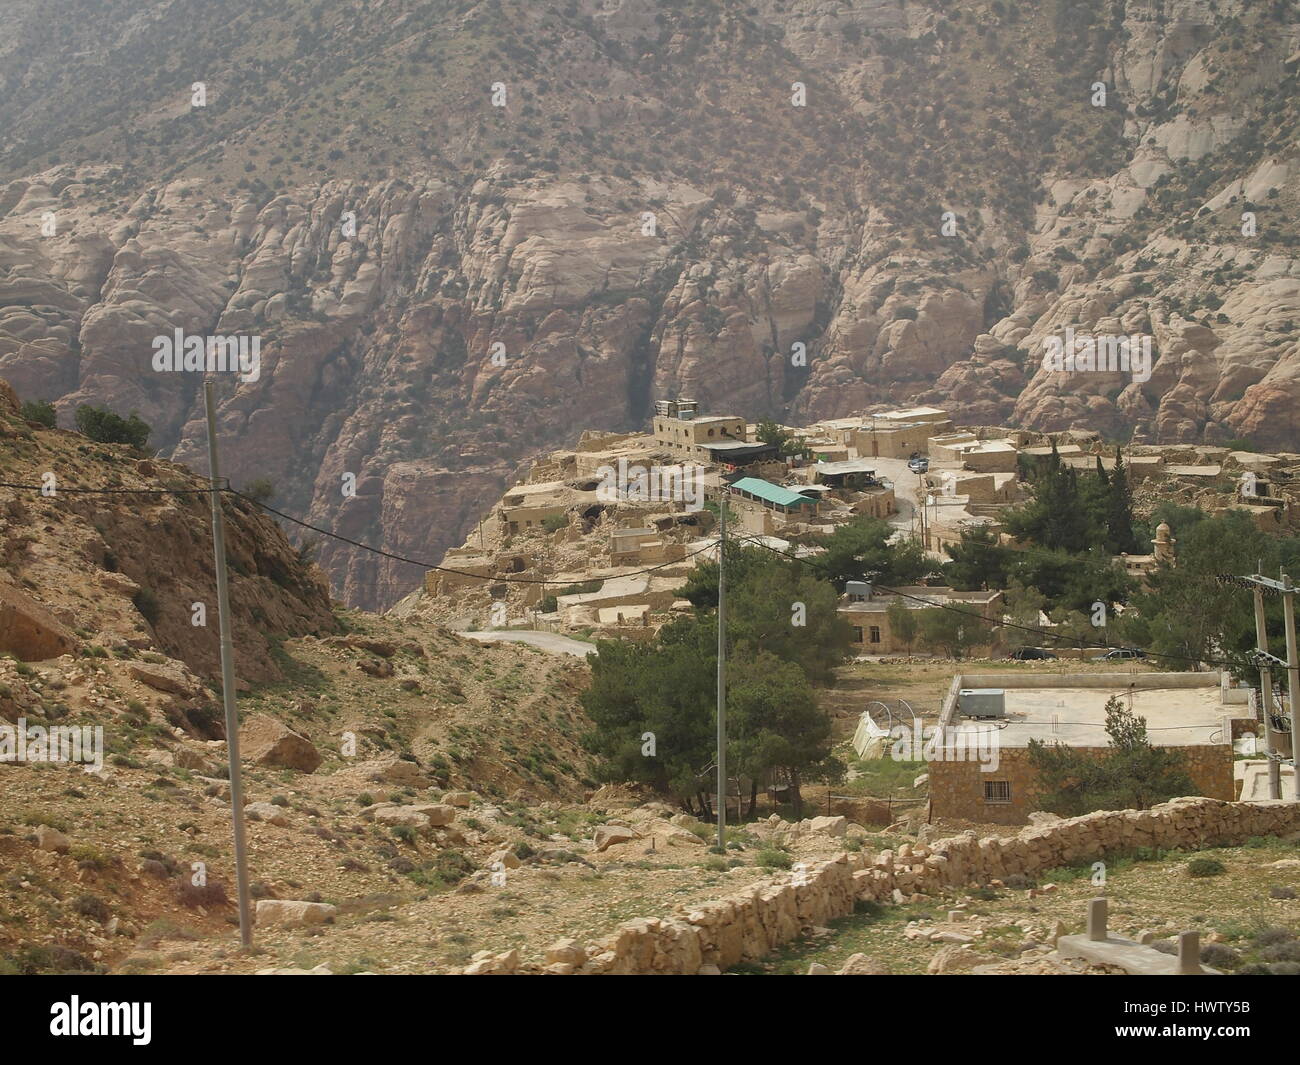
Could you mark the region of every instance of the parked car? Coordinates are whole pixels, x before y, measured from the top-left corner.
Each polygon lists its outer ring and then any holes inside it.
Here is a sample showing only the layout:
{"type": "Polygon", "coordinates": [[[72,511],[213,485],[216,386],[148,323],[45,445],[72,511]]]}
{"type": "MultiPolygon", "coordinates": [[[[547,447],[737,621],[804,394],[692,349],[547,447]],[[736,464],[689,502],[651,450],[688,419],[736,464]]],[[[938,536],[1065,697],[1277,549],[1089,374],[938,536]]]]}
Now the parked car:
{"type": "Polygon", "coordinates": [[[1143,659],[1147,657],[1146,652],[1140,649],[1134,648],[1115,648],[1096,658],[1095,661],[1109,661],[1139,659],[1143,659]]]}
{"type": "Polygon", "coordinates": [[[1039,648],[1026,646],[1016,650],[1007,656],[1008,660],[1022,661],[1041,660],[1055,660],[1059,657],[1052,652],[1039,648]]]}
{"type": "Polygon", "coordinates": [[[914,454],[908,459],[908,467],[912,472],[920,474],[928,471],[929,461],[927,457],[914,454]]]}

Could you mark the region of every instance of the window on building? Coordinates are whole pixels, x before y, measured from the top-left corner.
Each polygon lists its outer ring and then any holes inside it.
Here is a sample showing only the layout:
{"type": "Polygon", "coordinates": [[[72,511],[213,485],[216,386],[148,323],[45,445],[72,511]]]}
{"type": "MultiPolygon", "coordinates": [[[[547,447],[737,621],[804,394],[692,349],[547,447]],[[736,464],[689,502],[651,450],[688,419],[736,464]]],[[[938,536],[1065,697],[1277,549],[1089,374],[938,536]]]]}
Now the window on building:
{"type": "Polygon", "coordinates": [[[870,626],[870,642],[874,644],[879,644],[881,641],[881,629],[877,626],[870,626]]]}
{"type": "Polygon", "coordinates": [[[853,626],[854,636],[854,642],[859,644],[863,642],[863,629],[859,626],[853,626]]]}
{"type": "Polygon", "coordinates": [[[984,781],[984,802],[989,803],[1011,803],[1010,781],[984,781]]]}

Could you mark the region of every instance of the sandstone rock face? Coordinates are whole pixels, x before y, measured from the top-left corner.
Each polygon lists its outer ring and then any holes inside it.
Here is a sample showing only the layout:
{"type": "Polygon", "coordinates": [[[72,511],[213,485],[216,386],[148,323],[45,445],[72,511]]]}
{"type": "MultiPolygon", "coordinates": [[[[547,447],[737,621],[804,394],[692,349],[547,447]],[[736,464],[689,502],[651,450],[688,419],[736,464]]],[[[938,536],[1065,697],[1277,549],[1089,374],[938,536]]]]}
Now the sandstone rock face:
{"type": "Polygon", "coordinates": [[[0,583],[0,653],[12,654],[21,661],[43,661],[73,651],[77,645],[75,637],[44,608],[18,589],[0,583]]]}
{"type": "Polygon", "coordinates": [[[241,758],[258,764],[288,768],[312,774],[323,759],[310,740],[289,728],[281,722],[264,714],[255,714],[241,725],[239,736],[241,758]]]}
{"type": "MultiPolygon", "coordinates": [[[[250,0],[229,0],[223,16],[162,7],[89,33],[72,17],[22,4],[0,15],[9,57],[40,53],[55,82],[16,76],[0,184],[0,371],[25,399],[51,398],[65,426],[84,401],[141,413],[163,454],[203,468],[202,401],[194,375],[154,371],[155,338],[184,334],[258,339],[258,373],[224,380],[219,403],[227,473],[236,487],[270,479],[277,509],[410,559],[435,561],[457,544],[533,454],[569,444],[579,428],[640,429],[655,398],[690,395],[708,409],[800,420],[844,415],[877,404],[943,402],[965,423],[1092,428],[1160,443],[1249,437],[1270,449],[1298,445],[1300,270],[1294,252],[1300,163],[1260,129],[1287,130],[1294,29],[1281,16],[1240,0],[1133,0],[1118,7],[1119,26],[1059,27],[1039,8],[1012,19],[880,2],[830,8],[816,0],[760,0],[705,28],[680,11],[595,4],[581,33],[545,6],[437,22],[429,6],[401,0],[324,32],[290,12],[273,26],[250,0]],[[296,35],[320,51],[281,70],[283,96],[248,96],[197,121],[173,89],[104,77],[164,48],[222,64],[257,60],[204,50],[232,25],[241,41],[296,35]],[[1043,371],[1042,340],[1067,326],[1150,336],[1153,376],[1043,371]],[[1080,117],[1078,96],[1056,96],[1028,71],[1055,64],[1062,31],[1095,60],[1110,100],[1080,117]],[[476,47],[484,33],[520,56],[509,108],[483,101],[476,47]],[[333,69],[354,122],[342,147],[323,138],[309,67],[333,69]],[[1007,66],[1004,93],[971,102],[988,46],[1007,66]],[[793,58],[811,98],[800,108],[770,76],[793,58]],[[562,87],[533,72],[535,54],[571,81],[562,87]],[[400,91],[371,74],[396,63],[405,70],[400,91]]],[[[418,584],[421,567],[329,540],[318,551],[337,596],[358,607],[390,606],[418,584]]]]}

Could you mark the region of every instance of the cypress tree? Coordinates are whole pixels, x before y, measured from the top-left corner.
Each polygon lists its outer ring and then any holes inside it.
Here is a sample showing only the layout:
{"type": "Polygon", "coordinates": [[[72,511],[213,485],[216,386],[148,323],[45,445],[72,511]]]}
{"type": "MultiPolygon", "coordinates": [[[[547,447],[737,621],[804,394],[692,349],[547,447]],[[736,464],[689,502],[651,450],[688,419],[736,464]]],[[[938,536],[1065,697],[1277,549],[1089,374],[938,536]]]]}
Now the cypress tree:
{"type": "Polygon", "coordinates": [[[1125,468],[1120,450],[1117,446],[1115,456],[1115,470],[1110,479],[1108,512],[1106,518],[1108,549],[1113,554],[1126,553],[1138,553],[1138,541],[1133,528],[1132,499],[1125,468]]]}

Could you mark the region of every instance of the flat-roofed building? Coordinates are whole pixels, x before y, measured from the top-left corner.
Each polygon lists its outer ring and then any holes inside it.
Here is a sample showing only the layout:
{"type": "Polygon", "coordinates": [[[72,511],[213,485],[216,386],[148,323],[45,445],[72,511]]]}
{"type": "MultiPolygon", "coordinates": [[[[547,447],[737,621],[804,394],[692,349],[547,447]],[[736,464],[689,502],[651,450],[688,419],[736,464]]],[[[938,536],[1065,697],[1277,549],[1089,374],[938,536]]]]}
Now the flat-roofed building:
{"type": "Polygon", "coordinates": [[[683,544],[664,540],[657,529],[648,528],[616,529],[611,533],[610,556],[611,565],[647,565],[684,559],[686,550],[683,544]]]}
{"type": "MultiPolygon", "coordinates": [[[[852,650],[860,655],[890,655],[910,652],[914,647],[909,648],[893,631],[888,615],[890,605],[899,604],[909,610],[922,610],[956,606],[992,623],[997,620],[1003,594],[1000,590],[986,591],[961,591],[939,586],[909,586],[883,592],[867,583],[865,593],[847,593],[841,599],[836,613],[853,627],[852,650]]],[[[981,621],[972,619],[972,625],[982,625],[981,621]]]]}
{"type": "MultiPolygon", "coordinates": [[[[1125,456],[1123,460],[1127,478],[1130,484],[1137,483],[1164,472],[1164,462],[1161,456],[1125,456]]],[[[1082,472],[1095,472],[1098,461],[1108,474],[1114,470],[1116,465],[1114,457],[1094,453],[1082,455],[1062,455],[1062,464],[1082,472]]]]}
{"type": "Polygon", "coordinates": [[[935,424],[925,422],[899,422],[881,421],[852,432],[851,444],[860,457],[907,458],[914,453],[924,452],[930,437],[935,432],[935,424]]]}
{"type": "Polygon", "coordinates": [[[595,491],[580,492],[562,481],[519,484],[505,493],[499,508],[499,516],[503,530],[509,535],[544,529],[545,521],[565,515],[572,506],[596,501],[595,491]]]}
{"type": "Polygon", "coordinates": [[[665,400],[657,402],[652,424],[654,440],[681,456],[690,456],[705,462],[711,457],[704,445],[726,442],[747,442],[747,424],[744,417],[729,415],[700,416],[693,400],[665,400]]]}
{"type": "Polygon", "coordinates": [[[927,445],[928,453],[932,463],[944,463],[957,464],[976,472],[1015,472],[1018,452],[1011,442],[1004,440],[980,440],[971,433],[959,432],[930,437],[927,445]]]}
{"type": "Polygon", "coordinates": [[[941,735],[929,763],[931,816],[1000,824],[1024,824],[1037,809],[1042,790],[1028,751],[1030,740],[1067,746],[1101,758],[1111,752],[1105,726],[1105,704],[1113,696],[1118,696],[1145,720],[1152,745],[1179,749],[1197,794],[1233,801],[1233,721],[1251,717],[1248,689],[1231,687],[1226,675],[1218,673],[1088,673],[1064,674],[999,672],[994,674],[957,674],[951,685],[940,714],[941,735]],[[962,692],[980,692],[979,701],[963,700],[962,692]],[[983,720],[963,713],[963,705],[968,712],[993,715],[983,720]]]}
{"type": "Polygon", "coordinates": [[[951,419],[947,411],[940,408],[925,406],[919,406],[870,415],[874,419],[881,422],[916,423],[927,423],[933,425],[939,425],[945,422],[951,424],[951,419]]]}

